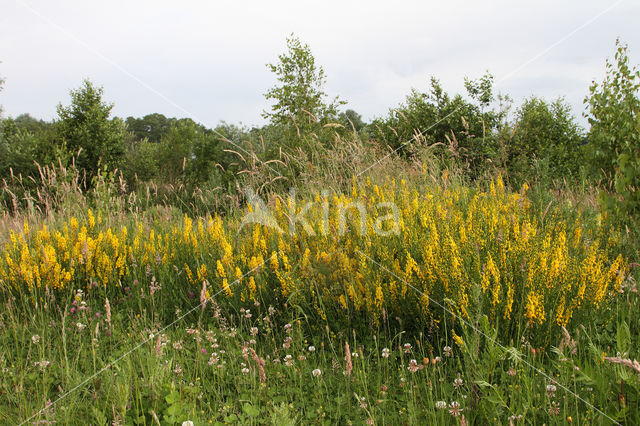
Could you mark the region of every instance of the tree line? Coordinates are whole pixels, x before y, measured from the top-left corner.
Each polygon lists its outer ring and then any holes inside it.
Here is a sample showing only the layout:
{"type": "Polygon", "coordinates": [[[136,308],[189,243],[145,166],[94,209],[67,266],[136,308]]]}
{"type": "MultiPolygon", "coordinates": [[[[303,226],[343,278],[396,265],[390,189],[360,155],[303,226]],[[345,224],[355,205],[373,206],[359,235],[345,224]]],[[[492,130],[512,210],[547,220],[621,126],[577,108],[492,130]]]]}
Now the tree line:
{"type": "Polygon", "coordinates": [[[292,35],[287,40],[287,50],[268,69],[276,75],[278,83],[264,94],[272,103],[271,109],[262,113],[269,123],[261,127],[247,128],[223,122],[211,129],[188,118],[173,118],[157,113],[123,119],[111,116],[113,105],[103,101],[103,88],[87,80],[70,92],[70,104],[57,106],[57,118],[49,123],[26,114],[0,120],[0,177],[4,183],[3,198],[17,190],[10,185],[18,178],[23,191],[29,191],[29,177],[36,177],[40,166],[47,164],[72,165],[85,173],[87,190],[98,176],[116,170],[129,192],[151,182],[157,185],[216,188],[223,193],[238,189],[257,164],[276,171],[264,179],[274,182],[280,173],[293,182],[317,158],[346,140],[377,145],[381,151],[409,160],[426,150],[443,164],[459,167],[470,180],[500,173],[514,186],[534,182],[550,185],[559,181],[587,182],[602,188],[602,204],[611,211],[636,218],[640,204],[640,118],[640,72],[629,63],[627,46],[617,41],[614,59],[606,61],[607,74],[603,82],[593,82],[585,99],[589,129],[579,126],[569,105],[561,98],[550,101],[532,95],[516,107],[508,95],[495,94],[493,76],[488,73],[477,79],[465,79],[465,93],[449,94],[433,76],[426,91],[412,90],[402,103],[390,109],[387,114],[366,123],[354,109],[344,109],[346,102],[336,97],[331,99],[324,91],[326,76],[322,67],[316,63],[309,46],[292,35]],[[280,163],[296,155],[299,160],[284,169],[280,163]]]}

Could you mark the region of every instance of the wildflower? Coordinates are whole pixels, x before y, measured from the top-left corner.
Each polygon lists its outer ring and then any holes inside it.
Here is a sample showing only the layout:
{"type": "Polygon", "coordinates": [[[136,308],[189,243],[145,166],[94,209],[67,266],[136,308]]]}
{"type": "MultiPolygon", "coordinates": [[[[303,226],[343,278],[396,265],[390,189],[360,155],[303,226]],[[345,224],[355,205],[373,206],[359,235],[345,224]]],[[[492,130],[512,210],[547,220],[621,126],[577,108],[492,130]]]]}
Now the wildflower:
{"type": "Polygon", "coordinates": [[[37,344],[40,340],[40,336],[36,334],[37,335],[33,335],[31,339],[33,344],[37,344]]]}
{"type": "Polygon", "coordinates": [[[172,344],[174,345],[172,345],[175,350],[183,350],[182,341],[177,341],[172,344]]]}
{"type": "Polygon", "coordinates": [[[422,366],[419,366],[416,360],[415,359],[411,359],[409,364],[408,371],[412,373],[414,373],[418,371],[422,366]]]}
{"type": "Polygon", "coordinates": [[[316,348],[313,346],[309,346],[308,349],[309,352],[315,352],[316,348]]]}
{"type": "Polygon", "coordinates": [[[454,380],[453,384],[456,389],[458,389],[462,387],[464,383],[462,378],[458,375],[458,377],[454,380]]]}
{"type": "Polygon", "coordinates": [[[447,402],[445,401],[437,401],[435,404],[436,409],[441,410],[446,409],[447,407],[447,402]]]}
{"type": "Polygon", "coordinates": [[[412,347],[413,346],[409,343],[405,343],[403,347],[404,349],[404,353],[411,353],[412,347]]]}
{"type": "Polygon", "coordinates": [[[269,306],[268,311],[269,315],[273,315],[275,312],[276,311],[274,307],[273,309],[273,306],[269,306]]]}
{"type": "Polygon", "coordinates": [[[85,328],[86,328],[86,325],[79,322],[77,324],[76,322],[76,326],[80,332],[81,331],[85,328]]]}
{"type": "Polygon", "coordinates": [[[320,369],[314,369],[312,372],[313,377],[319,377],[321,374],[322,373],[320,369]]]}
{"type": "Polygon", "coordinates": [[[250,334],[253,336],[256,336],[257,335],[259,331],[257,327],[252,327],[250,330],[250,334]]]}
{"type": "Polygon", "coordinates": [[[358,397],[357,395],[355,396],[359,399],[359,403],[360,407],[366,410],[367,408],[366,398],[364,397],[358,397]]]}
{"type": "Polygon", "coordinates": [[[210,366],[214,365],[218,363],[219,359],[216,352],[213,352],[210,357],[208,363],[210,366]]]}
{"type": "Polygon", "coordinates": [[[514,376],[518,373],[517,372],[512,366],[507,372],[508,375],[513,377],[514,376]]]}
{"type": "Polygon", "coordinates": [[[244,375],[248,374],[250,370],[249,369],[245,367],[244,369],[243,367],[241,371],[242,373],[244,375]]]}
{"type": "Polygon", "coordinates": [[[181,426],[194,426],[194,422],[189,420],[182,422],[181,426]]]}
{"type": "Polygon", "coordinates": [[[177,365],[177,366],[173,371],[176,375],[181,376],[182,376],[182,369],[180,365],[177,365]]]}
{"type": "Polygon", "coordinates": [[[288,349],[290,347],[292,339],[290,336],[287,336],[282,346],[283,346],[284,349],[288,349]]]}
{"type": "Polygon", "coordinates": [[[464,346],[464,342],[461,337],[454,333],[453,334],[453,338],[455,342],[458,346],[459,348],[463,348],[464,346]]]}
{"type": "Polygon", "coordinates": [[[252,358],[256,363],[258,366],[259,374],[261,382],[262,383],[266,383],[266,375],[264,370],[265,360],[261,358],[259,358],[257,354],[253,348],[249,348],[252,358]]]}
{"type": "Polygon", "coordinates": [[[286,324],[285,324],[284,328],[286,333],[291,333],[292,331],[292,324],[288,323],[286,324]]]}
{"type": "Polygon", "coordinates": [[[293,364],[293,357],[290,355],[286,355],[284,358],[285,365],[288,366],[292,366],[293,364]]]}
{"type": "Polygon", "coordinates": [[[161,289],[161,287],[160,283],[156,282],[156,279],[154,275],[149,286],[150,294],[153,295],[156,291],[161,289]]]}
{"type": "Polygon", "coordinates": [[[47,367],[51,364],[51,362],[46,360],[41,360],[43,361],[38,361],[34,363],[34,366],[38,366],[42,368],[43,369],[47,367]]]}
{"type": "Polygon", "coordinates": [[[557,389],[555,385],[551,384],[550,384],[546,386],[546,391],[549,398],[553,398],[557,389]]]}
{"type": "Polygon", "coordinates": [[[460,408],[460,404],[456,401],[454,401],[450,403],[449,408],[449,412],[452,416],[456,417],[460,415],[463,410],[463,409],[460,408]]]}
{"type": "Polygon", "coordinates": [[[559,413],[560,409],[559,404],[557,401],[553,401],[550,408],[549,409],[549,414],[553,416],[557,416],[559,413]]]}
{"type": "Polygon", "coordinates": [[[445,346],[443,349],[444,355],[447,357],[452,357],[453,355],[453,351],[451,347],[449,346],[445,346]]]}
{"type": "Polygon", "coordinates": [[[390,350],[387,348],[383,348],[382,351],[382,357],[384,358],[388,358],[390,354],[390,350]]]}

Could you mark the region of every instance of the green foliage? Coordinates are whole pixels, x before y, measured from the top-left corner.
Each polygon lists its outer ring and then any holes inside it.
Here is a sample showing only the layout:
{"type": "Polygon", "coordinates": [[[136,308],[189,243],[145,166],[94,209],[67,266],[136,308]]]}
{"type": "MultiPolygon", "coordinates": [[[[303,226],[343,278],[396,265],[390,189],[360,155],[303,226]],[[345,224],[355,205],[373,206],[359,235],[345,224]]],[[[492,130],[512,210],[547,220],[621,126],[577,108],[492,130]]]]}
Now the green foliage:
{"type": "Polygon", "coordinates": [[[603,192],[602,199],[604,208],[624,221],[637,224],[640,208],[640,71],[629,64],[627,46],[617,41],[617,49],[613,61],[607,60],[606,67],[607,72],[603,83],[594,82],[590,88],[590,94],[585,100],[590,109],[588,117],[590,125],[588,152],[592,167],[600,172],[604,179],[607,188],[611,190],[612,194],[603,192]]]}
{"type": "Polygon", "coordinates": [[[167,135],[171,127],[178,120],[174,118],[168,118],[163,115],[164,114],[154,113],[152,114],[148,114],[141,118],[129,117],[125,120],[126,125],[128,130],[133,133],[138,140],[146,139],[151,142],[159,142],[161,138],[167,135]]]}
{"type": "Polygon", "coordinates": [[[354,130],[355,132],[359,132],[367,127],[366,123],[363,121],[362,116],[352,109],[348,109],[341,113],[338,118],[338,121],[349,130],[354,130]]]}
{"type": "Polygon", "coordinates": [[[148,182],[155,178],[159,175],[159,157],[158,159],[159,146],[157,143],[151,142],[146,139],[138,140],[131,137],[127,137],[125,143],[125,155],[121,164],[121,170],[126,180],[130,186],[138,182],[148,182]]]}
{"type": "Polygon", "coordinates": [[[77,165],[91,175],[96,174],[101,164],[110,168],[118,167],[124,152],[124,145],[125,133],[124,124],[120,119],[110,120],[109,116],[114,105],[106,103],[102,100],[103,88],[94,86],[90,81],[85,80],[79,89],[70,91],[71,103],[67,108],[59,104],[57,109],[59,118],[57,125],[57,135],[71,153],[77,153],[77,165]]]}
{"type": "Polygon", "coordinates": [[[316,127],[318,123],[324,123],[328,119],[336,116],[338,106],[345,103],[340,101],[336,98],[330,102],[325,101],[327,96],[323,89],[326,79],[323,68],[316,65],[315,60],[308,45],[303,43],[297,38],[292,35],[287,40],[288,52],[279,56],[279,62],[275,64],[267,64],[269,70],[275,74],[280,84],[268,91],[265,95],[266,100],[275,100],[270,112],[264,111],[263,117],[270,120],[272,124],[285,127],[288,131],[291,137],[295,139],[295,135],[301,135],[316,127]]]}
{"type": "Polygon", "coordinates": [[[182,182],[200,183],[207,180],[212,172],[220,153],[218,136],[189,119],[176,121],[170,128],[166,135],[161,138],[158,149],[158,164],[162,166],[163,179],[169,183],[182,182]]]}
{"type": "Polygon", "coordinates": [[[549,103],[540,98],[534,96],[525,100],[516,113],[515,123],[512,136],[506,146],[506,167],[511,182],[517,187],[525,181],[544,181],[548,183],[557,179],[570,178],[578,178],[583,161],[582,148],[583,135],[572,114],[570,106],[561,98],[549,103]]]}
{"type": "Polygon", "coordinates": [[[26,113],[15,119],[9,118],[0,121],[0,177],[5,178],[10,175],[22,176],[26,178],[30,176],[34,177],[37,173],[36,163],[45,164],[63,159],[65,161],[70,157],[64,148],[56,143],[55,129],[52,125],[31,118],[26,113]]]}
{"type": "Polygon", "coordinates": [[[493,78],[489,73],[476,81],[466,80],[465,85],[469,94],[475,102],[468,102],[460,93],[452,97],[446,93],[437,79],[432,76],[428,93],[422,93],[413,89],[402,105],[391,110],[386,118],[377,119],[372,123],[373,133],[376,139],[403,155],[407,155],[413,153],[417,145],[427,145],[442,144],[439,152],[444,153],[467,169],[472,177],[477,177],[485,170],[497,151],[497,146],[493,135],[504,116],[503,112],[484,109],[494,100],[492,89],[493,78]]]}

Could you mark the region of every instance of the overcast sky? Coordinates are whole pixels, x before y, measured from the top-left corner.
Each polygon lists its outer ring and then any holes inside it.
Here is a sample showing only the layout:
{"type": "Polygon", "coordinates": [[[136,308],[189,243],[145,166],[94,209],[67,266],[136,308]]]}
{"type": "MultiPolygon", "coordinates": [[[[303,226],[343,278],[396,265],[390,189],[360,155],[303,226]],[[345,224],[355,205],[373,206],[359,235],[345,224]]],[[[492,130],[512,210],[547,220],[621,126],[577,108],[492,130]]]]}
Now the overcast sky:
{"type": "Polygon", "coordinates": [[[426,92],[430,75],[439,77],[448,92],[463,91],[463,77],[479,78],[487,69],[496,77],[496,91],[511,95],[517,104],[532,93],[551,99],[564,95],[579,116],[583,110],[583,100],[593,79],[603,79],[606,58],[614,56],[616,36],[629,44],[631,61],[640,64],[640,2],[636,0],[528,1],[415,1],[261,1],[102,1],[0,0],[0,76],[6,79],[0,99],[6,117],[26,113],[48,120],[55,117],[57,103],[69,104],[69,89],[77,88],[85,77],[104,87],[106,100],[115,103],[114,114],[123,117],[159,112],[168,116],[189,117],[211,127],[222,121],[252,125],[264,124],[260,113],[269,106],[262,95],[276,82],[265,66],[286,50],[286,37],[292,33],[308,44],[327,76],[326,92],[340,97],[368,120],[385,114],[404,99],[412,87],[426,92]]]}

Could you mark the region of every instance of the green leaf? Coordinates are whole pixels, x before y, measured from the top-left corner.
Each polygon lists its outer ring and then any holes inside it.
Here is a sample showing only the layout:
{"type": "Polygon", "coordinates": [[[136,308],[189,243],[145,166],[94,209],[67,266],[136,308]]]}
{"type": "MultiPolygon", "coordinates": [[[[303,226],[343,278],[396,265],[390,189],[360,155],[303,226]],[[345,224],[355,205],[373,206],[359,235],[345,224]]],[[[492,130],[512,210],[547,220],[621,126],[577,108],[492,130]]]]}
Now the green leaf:
{"type": "Polygon", "coordinates": [[[259,416],[260,412],[260,410],[254,407],[250,404],[249,403],[245,403],[243,407],[243,409],[244,413],[248,415],[248,416],[255,417],[259,416]]]}

